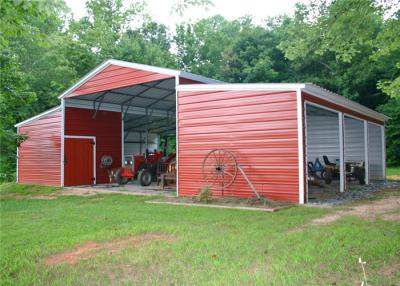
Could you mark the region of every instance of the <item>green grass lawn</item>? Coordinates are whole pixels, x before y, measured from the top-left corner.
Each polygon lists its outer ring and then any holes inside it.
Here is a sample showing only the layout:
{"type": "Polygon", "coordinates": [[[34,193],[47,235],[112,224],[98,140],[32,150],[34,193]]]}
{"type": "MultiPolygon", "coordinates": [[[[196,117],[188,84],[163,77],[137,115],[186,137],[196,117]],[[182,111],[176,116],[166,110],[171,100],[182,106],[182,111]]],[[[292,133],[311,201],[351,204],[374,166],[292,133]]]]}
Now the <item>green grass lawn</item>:
{"type": "Polygon", "coordinates": [[[387,176],[390,180],[391,177],[395,177],[397,178],[393,178],[399,180],[400,178],[400,167],[388,167],[387,170],[387,176]]]}
{"type": "Polygon", "coordinates": [[[302,231],[290,231],[335,209],[296,207],[273,213],[146,204],[150,197],[115,195],[98,195],[93,197],[61,196],[51,200],[35,199],[29,196],[22,200],[21,196],[34,192],[58,193],[58,189],[4,185],[0,188],[1,202],[1,284],[6,285],[308,285],[358,285],[363,273],[358,262],[359,255],[367,262],[368,285],[397,285],[400,279],[398,268],[400,264],[400,223],[395,221],[385,221],[381,219],[368,220],[355,217],[344,217],[328,225],[320,226],[308,226],[302,231]],[[144,233],[163,234],[173,237],[170,241],[156,240],[136,245],[132,244],[118,251],[98,250],[95,256],[81,260],[75,265],[63,264],[46,266],[43,259],[54,254],[73,249],[79,245],[89,241],[105,241],[144,233]],[[9,192],[21,195],[12,199],[9,192]]]}

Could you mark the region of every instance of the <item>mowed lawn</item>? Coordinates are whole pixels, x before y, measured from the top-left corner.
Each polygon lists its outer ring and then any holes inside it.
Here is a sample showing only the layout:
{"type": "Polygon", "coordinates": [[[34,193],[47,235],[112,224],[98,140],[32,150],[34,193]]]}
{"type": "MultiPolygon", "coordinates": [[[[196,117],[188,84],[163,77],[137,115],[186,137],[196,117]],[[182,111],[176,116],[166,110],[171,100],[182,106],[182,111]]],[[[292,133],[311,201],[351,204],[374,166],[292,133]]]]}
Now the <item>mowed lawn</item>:
{"type": "MultiPolygon", "coordinates": [[[[295,207],[274,213],[146,204],[150,197],[119,195],[98,195],[90,197],[58,196],[50,200],[45,197],[59,191],[53,189],[30,186],[1,185],[1,284],[6,285],[360,285],[362,270],[357,260],[361,256],[366,263],[368,285],[398,285],[400,278],[400,221],[387,221],[380,217],[369,219],[346,215],[327,225],[307,225],[311,220],[338,210],[317,208],[295,207]],[[75,250],[74,262],[68,263],[50,259],[75,250]],[[76,251],[82,245],[89,245],[96,241],[97,248],[90,252],[76,251]]],[[[392,196],[398,195],[398,190],[384,194],[392,196]]]]}

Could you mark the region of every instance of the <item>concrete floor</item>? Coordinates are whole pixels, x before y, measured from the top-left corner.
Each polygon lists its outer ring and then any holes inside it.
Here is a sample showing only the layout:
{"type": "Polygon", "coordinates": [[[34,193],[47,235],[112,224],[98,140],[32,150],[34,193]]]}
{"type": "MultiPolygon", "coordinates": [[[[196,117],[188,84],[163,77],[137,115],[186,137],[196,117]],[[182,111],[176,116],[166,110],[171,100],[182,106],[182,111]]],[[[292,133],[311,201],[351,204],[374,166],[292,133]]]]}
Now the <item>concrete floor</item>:
{"type": "Polygon", "coordinates": [[[164,196],[176,196],[176,191],[175,187],[168,187],[163,190],[155,183],[153,183],[149,186],[144,187],[140,185],[137,181],[134,181],[122,186],[115,184],[100,184],[84,188],[89,188],[97,190],[103,190],[119,192],[127,192],[136,194],[141,195],[164,196]]]}

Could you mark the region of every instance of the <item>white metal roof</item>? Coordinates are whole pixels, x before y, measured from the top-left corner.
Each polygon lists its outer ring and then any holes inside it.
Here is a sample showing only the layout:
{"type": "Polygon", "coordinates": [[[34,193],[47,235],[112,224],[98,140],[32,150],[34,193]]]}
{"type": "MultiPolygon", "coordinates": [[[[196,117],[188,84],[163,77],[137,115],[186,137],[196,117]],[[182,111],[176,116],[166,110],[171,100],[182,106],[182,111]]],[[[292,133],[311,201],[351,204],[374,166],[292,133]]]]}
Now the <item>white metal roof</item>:
{"type": "Polygon", "coordinates": [[[382,121],[386,121],[390,119],[388,116],[377,112],[360,104],[314,84],[308,83],[235,83],[231,84],[227,83],[221,83],[217,84],[209,84],[205,85],[203,84],[179,85],[176,87],[177,91],[201,91],[246,90],[301,90],[315,96],[330,102],[376,119],[382,121]]]}
{"type": "Polygon", "coordinates": [[[221,81],[216,80],[202,76],[183,71],[166,68],[164,68],[142,64],[135,63],[113,59],[109,59],[98,66],[91,71],[83,77],[76,83],[72,86],[63,92],[58,98],[60,99],[66,96],[93,77],[106,68],[111,65],[113,65],[130,68],[148,71],[167,75],[183,77],[189,79],[206,83],[221,83],[221,81]]]}

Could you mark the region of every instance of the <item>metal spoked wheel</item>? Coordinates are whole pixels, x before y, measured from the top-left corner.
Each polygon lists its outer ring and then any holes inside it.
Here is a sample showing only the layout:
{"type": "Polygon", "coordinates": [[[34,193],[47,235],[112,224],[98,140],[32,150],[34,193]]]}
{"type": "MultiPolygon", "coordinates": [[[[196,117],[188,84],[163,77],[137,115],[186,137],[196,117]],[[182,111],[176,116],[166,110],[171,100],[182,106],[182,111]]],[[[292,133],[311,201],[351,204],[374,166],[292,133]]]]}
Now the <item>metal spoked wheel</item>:
{"type": "Polygon", "coordinates": [[[202,171],[203,175],[203,179],[211,186],[216,186],[222,189],[226,188],[233,184],[237,175],[238,169],[237,161],[232,153],[224,149],[214,149],[207,154],[203,161],[202,171]]]}

